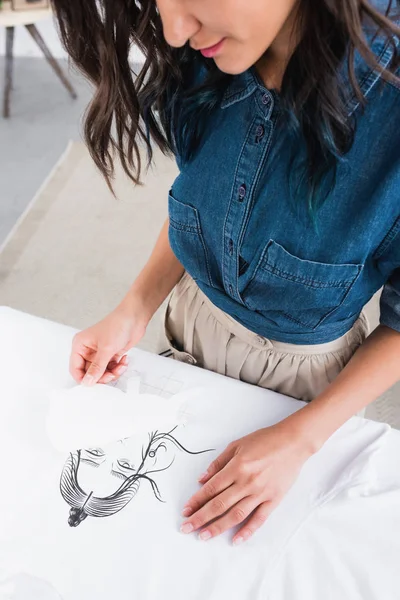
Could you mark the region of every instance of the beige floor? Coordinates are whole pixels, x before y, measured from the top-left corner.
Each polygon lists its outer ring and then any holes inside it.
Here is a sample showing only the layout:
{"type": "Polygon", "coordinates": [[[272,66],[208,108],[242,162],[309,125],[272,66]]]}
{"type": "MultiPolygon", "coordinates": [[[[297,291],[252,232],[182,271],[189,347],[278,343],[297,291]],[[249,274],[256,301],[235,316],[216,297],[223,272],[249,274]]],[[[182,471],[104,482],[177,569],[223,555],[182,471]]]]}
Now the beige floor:
{"type": "MultiPolygon", "coordinates": [[[[70,143],[65,153],[5,242],[0,257],[0,305],[8,305],[20,310],[82,329],[99,320],[116,306],[147,260],[167,214],[167,192],[177,173],[175,162],[157,153],[154,167],[144,176],[145,186],[134,186],[118,167],[115,187],[117,199],[113,197],[92,162],[84,145],[78,142],[70,143]]],[[[398,384],[367,408],[366,416],[400,428],[400,384],[398,384]]],[[[159,352],[166,348],[161,326],[162,306],[150,324],[140,347],[153,352],[159,352]]],[[[379,320],[379,290],[367,305],[367,314],[374,329],[379,320]]]]}
{"type": "MultiPolygon", "coordinates": [[[[167,193],[177,171],[174,161],[157,154],[156,166],[146,174],[144,187],[133,185],[123,173],[121,168],[117,169],[115,188],[117,199],[112,196],[82,143],[76,142],[70,144],[61,160],[5,242],[0,258],[0,303],[27,312],[82,329],[98,321],[117,305],[147,260],[167,214],[167,193]]],[[[156,352],[167,348],[162,342],[159,310],[140,345],[144,349],[156,352]]]]}

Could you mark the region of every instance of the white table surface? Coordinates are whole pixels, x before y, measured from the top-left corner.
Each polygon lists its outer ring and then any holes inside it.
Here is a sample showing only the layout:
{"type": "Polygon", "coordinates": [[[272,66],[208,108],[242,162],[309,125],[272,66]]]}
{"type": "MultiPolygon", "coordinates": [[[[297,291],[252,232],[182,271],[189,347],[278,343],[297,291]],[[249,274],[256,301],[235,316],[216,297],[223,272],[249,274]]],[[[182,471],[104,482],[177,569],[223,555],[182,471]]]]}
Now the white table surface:
{"type": "MultiPolygon", "coordinates": [[[[66,458],[53,454],[44,473],[38,475],[38,489],[30,489],[23,508],[15,508],[15,499],[26,492],[24,477],[15,476],[16,462],[26,461],[26,469],[37,468],[36,454],[46,461],[51,449],[43,434],[48,392],[52,389],[70,387],[74,384],[68,372],[68,361],[74,329],[0,306],[0,389],[1,393],[0,446],[0,471],[13,482],[8,489],[11,494],[0,494],[0,542],[4,534],[6,541],[0,549],[0,599],[31,600],[108,600],[112,597],[154,600],[159,598],[231,600],[292,600],[292,596],[276,594],[269,588],[275,563],[284,561],[283,538],[288,537],[313,493],[316,481],[324,485],[354,464],[350,471],[357,480],[357,454],[352,447],[347,456],[346,443],[365,426],[373,436],[383,425],[354,417],[324,445],[323,449],[307,462],[298,480],[267,522],[262,532],[238,548],[230,545],[231,531],[208,542],[200,542],[193,536],[184,536],[178,531],[181,520],[179,513],[184,503],[197,489],[196,479],[213,458],[207,454],[178,459],[174,466],[174,482],[162,481],[163,494],[170,500],[160,507],[149,491],[142,490],[127,508],[108,519],[89,518],[76,529],[68,529],[68,505],[51,493],[40,498],[40,482],[54,471],[59,479],[59,468],[66,458]],[[42,592],[1,596],[2,585],[11,571],[23,576],[25,582],[42,592]],[[141,525],[136,519],[139,510],[149,522],[148,536],[141,535],[140,549],[135,546],[141,525]],[[123,551],[128,528],[132,526],[129,553],[123,551]],[[61,522],[48,523],[59,512],[61,522]],[[42,580],[49,582],[45,592],[40,588],[42,580]],[[96,565],[90,565],[90,555],[96,556],[96,565]],[[208,582],[207,592],[197,588],[208,582]],[[21,447],[26,446],[22,452],[15,443],[16,437],[21,447]],[[27,516],[31,506],[35,516],[27,516]],[[77,543],[66,551],[63,546],[77,543]],[[136,585],[129,589],[133,577],[136,585]],[[169,552],[178,558],[172,561],[169,552]],[[17,458],[18,451],[24,458],[17,458]]],[[[197,431],[203,430],[205,448],[212,442],[219,453],[232,440],[258,428],[274,424],[300,408],[304,403],[289,397],[229,379],[196,367],[134,349],[130,352],[132,369],[140,373],[147,390],[155,390],[166,397],[180,390],[200,386],[205,392],[197,401],[199,410],[197,431]]],[[[388,428],[385,447],[379,451],[378,465],[383,479],[400,466],[400,431],[388,428]]],[[[199,447],[195,433],[189,430],[179,439],[189,445],[199,447]]],[[[363,565],[353,577],[365,578],[373,565],[363,565]]],[[[399,598],[386,593],[385,600],[399,598]]],[[[378,600],[379,595],[366,596],[378,600]]],[[[331,574],[335,582],[335,567],[331,574]]]]}

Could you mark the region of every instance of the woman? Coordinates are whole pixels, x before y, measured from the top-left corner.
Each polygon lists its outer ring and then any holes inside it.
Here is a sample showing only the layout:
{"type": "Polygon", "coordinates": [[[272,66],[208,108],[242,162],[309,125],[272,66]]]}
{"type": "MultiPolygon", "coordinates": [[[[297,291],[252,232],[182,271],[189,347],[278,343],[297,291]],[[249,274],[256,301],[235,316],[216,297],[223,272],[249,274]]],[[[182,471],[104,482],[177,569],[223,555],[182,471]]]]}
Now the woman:
{"type": "Polygon", "coordinates": [[[169,215],[148,262],[118,307],[99,323],[74,337],[70,369],[75,380],[86,384],[107,383],[121,375],[127,365],[125,353],[141,339],[154,312],[174,288],[166,313],[166,332],[176,358],[306,401],[306,405],[279,423],[232,442],[199,481],[205,485],[185,505],[182,532],[198,531],[205,540],[241,523],[233,542],[247,540],[270,514],[294,482],[305,461],[351,416],[359,413],[398,379],[400,344],[400,171],[398,21],[392,3],[362,0],[253,0],[164,0],[141,2],[126,0],[85,1],[53,0],[64,43],[71,57],[95,85],[95,94],[86,118],[85,133],[89,151],[110,185],[113,169],[111,150],[117,150],[127,174],[137,183],[140,174],[139,143],[144,141],[151,156],[151,142],[176,156],[180,172],[169,193],[169,215]],[[363,307],[382,285],[380,325],[371,335],[363,307]],[[127,58],[132,41],[143,50],[147,61],[134,81],[127,58]]]}

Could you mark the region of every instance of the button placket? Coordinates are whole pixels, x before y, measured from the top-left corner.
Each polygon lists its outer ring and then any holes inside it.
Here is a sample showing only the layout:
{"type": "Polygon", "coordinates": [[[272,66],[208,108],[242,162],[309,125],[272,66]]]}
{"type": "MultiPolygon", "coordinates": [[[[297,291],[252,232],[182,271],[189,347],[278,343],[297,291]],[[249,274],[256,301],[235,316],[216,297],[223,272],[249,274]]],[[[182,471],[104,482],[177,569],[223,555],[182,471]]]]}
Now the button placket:
{"type": "Polygon", "coordinates": [[[268,91],[264,91],[266,92],[262,92],[261,96],[258,101],[261,106],[260,107],[265,114],[265,119],[269,120],[271,116],[274,106],[274,99],[272,93],[268,91]],[[260,99],[261,99],[261,103],[260,104],[260,99]]]}
{"type": "Polygon", "coordinates": [[[265,129],[263,125],[258,125],[256,129],[256,143],[259,143],[264,135],[265,129]]]}
{"type": "MultiPolygon", "coordinates": [[[[236,170],[235,181],[232,190],[231,198],[225,220],[223,241],[222,274],[225,289],[233,299],[243,303],[239,291],[239,259],[241,239],[247,223],[252,201],[252,194],[259,176],[261,168],[268,150],[273,128],[270,123],[266,127],[260,123],[260,113],[251,123],[247,131],[246,140],[242,148],[236,170]]],[[[264,106],[262,110],[262,118],[265,119],[264,106]]]]}
{"type": "Polygon", "coordinates": [[[269,105],[271,101],[271,99],[268,93],[266,91],[262,96],[262,103],[265,105],[269,105]]]}

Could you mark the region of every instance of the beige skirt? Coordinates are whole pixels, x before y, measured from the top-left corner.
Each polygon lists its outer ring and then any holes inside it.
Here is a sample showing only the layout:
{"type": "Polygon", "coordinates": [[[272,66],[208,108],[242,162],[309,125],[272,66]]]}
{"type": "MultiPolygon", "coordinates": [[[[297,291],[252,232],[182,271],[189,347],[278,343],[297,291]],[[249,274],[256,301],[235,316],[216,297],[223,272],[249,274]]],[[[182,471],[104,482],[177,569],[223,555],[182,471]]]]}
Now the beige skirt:
{"type": "MultiPolygon", "coordinates": [[[[213,304],[200,289],[186,271],[173,291],[166,309],[164,322],[165,332],[173,358],[199,366],[226,376],[259,386],[308,402],[321,393],[335,378],[348,362],[356,350],[370,333],[370,326],[364,310],[349,331],[341,337],[326,343],[311,345],[298,345],[272,340],[258,335],[249,330],[213,304]]],[[[356,414],[364,417],[365,408],[356,414]]]]}

